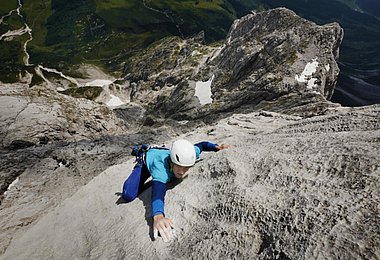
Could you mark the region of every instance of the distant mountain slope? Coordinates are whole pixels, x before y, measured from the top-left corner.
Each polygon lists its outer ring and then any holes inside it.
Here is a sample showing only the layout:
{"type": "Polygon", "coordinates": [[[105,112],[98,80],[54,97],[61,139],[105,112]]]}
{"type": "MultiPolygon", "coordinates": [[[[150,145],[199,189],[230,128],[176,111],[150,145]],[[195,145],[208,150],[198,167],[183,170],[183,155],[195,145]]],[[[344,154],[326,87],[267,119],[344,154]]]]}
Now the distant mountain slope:
{"type": "Polygon", "coordinates": [[[380,2],[376,0],[358,0],[358,4],[360,8],[368,13],[373,15],[380,19],[380,2]]]}
{"type": "MultiPolygon", "coordinates": [[[[15,14],[5,17],[10,11],[18,7],[14,0],[3,0],[0,6],[0,16],[4,18],[0,22],[0,34],[23,27],[27,23],[32,30],[32,40],[26,33],[9,41],[0,40],[0,81],[13,82],[18,80],[19,71],[22,71],[25,64],[23,46],[28,41],[27,48],[31,64],[43,64],[47,66],[54,67],[71,75],[78,76],[74,64],[87,63],[95,64],[114,72],[120,72],[129,56],[137,50],[144,48],[157,40],[170,35],[189,37],[203,30],[207,42],[219,41],[225,37],[233,20],[247,14],[251,9],[259,10],[283,6],[293,10],[300,15],[319,24],[338,21],[345,30],[345,37],[341,47],[340,61],[347,67],[356,70],[378,71],[369,77],[364,73],[361,79],[366,83],[370,93],[374,94],[374,100],[368,100],[364,97],[359,97],[364,102],[354,102],[344,95],[334,100],[347,105],[358,105],[379,103],[380,83],[380,36],[379,3],[374,0],[323,0],[315,1],[293,0],[212,0],[130,0],[126,1],[116,0],[56,0],[24,1],[21,9],[22,19],[15,14]]],[[[340,81],[337,89],[347,90],[355,83],[346,81],[340,81]]],[[[348,70],[341,72],[348,77],[348,70]]]]}
{"type": "Polygon", "coordinates": [[[209,42],[224,38],[233,20],[237,17],[234,9],[222,1],[214,1],[210,2],[200,1],[142,1],[138,0],[128,1],[111,0],[106,2],[97,0],[70,1],[52,0],[52,6],[53,14],[48,18],[46,26],[47,28],[46,45],[65,49],[69,53],[75,53],[86,60],[95,61],[101,59],[106,59],[120,55],[127,54],[136,49],[142,48],[163,37],[170,35],[176,35],[186,37],[197,33],[203,29],[206,33],[206,38],[209,42]]]}
{"type": "Polygon", "coordinates": [[[335,0],[346,5],[352,9],[356,11],[359,11],[363,12],[359,6],[357,2],[359,1],[356,0],[335,0]]]}
{"type": "MultiPolygon", "coordinates": [[[[204,30],[208,42],[218,41],[224,38],[233,20],[249,11],[243,6],[238,4],[232,5],[227,1],[149,1],[131,0],[127,1],[113,0],[106,1],[94,0],[57,0],[25,1],[20,9],[22,17],[18,16],[16,10],[17,6],[13,0],[5,0],[1,2],[0,14],[3,18],[0,24],[0,34],[20,28],[27,23],[32,30],[32,39],[28,44],[27,49],[30,55],[30,64],[42,64],[68,71],[73,65],[83,62],[106,66],[111,70],[119,69],[127,57],[136,50],[143,48],[157,40],[170,35],[188,37],[204,30]],[[10,17],[6,16],[11,10],[15,10],[10,17]]],[[[15,37],[12,41],[0,41],[0,51],[2,64],[10,63],[0,69],[2,73],[0,80],[10,82],[17,80],[15,76],[9,78],[3,76],[14,73],[16,77],[23,64],[22,60],[23,52],[21,47],[29,37],[15,37]]]]}
{"type": "MultiPolygon", "coordinates": [[[[210,42],[220,40],[224,38],[233,20],[248,13],[252,9],[274,8],[284,6],[304,17],[320,24],[336,21],[340,23],[345,30],[345,40],[342,46],[341,61],[347,63],[374,63],[380,56],[380,21],[373,17],[353,10],[355,1],[332,1],[326,0],[316,1],[286,0],[220,1],[201,1],[197,0],[165,1],[134,0],[130,1],[111,0],[107,1],[93,0],[44,0],[40,2],[26,1],[21,9],[25,19],[17,22],[14,16],[11,21],[6,20],[0,26],[0,32],[4,32],[8,29],[5,23],[15,24],[14,27],[20,26],[25,22],[32,28],[33,40],[27,45],[31,55],[31,63],[41,63],[55,65],[62,63],[92,62],[102,63],[116,56],[124,56],[136,49],[145,47],[156,40],[169,35],[188,37],[204,29],[206,41],[210,42]]],[[[4,0],[0,9],[0,14],[4,15],[14,7],[14,1],[4,0]]],[[[365,7],[372,7],[371,2],[362,0],[358,5],[365,7]]]]}
{"type": "Polygon", "coordinates": [[[332,99],[335,102],[350,106],[368,105],[369,104],[380,103],[380,63],[378,62],[380,58],[380,19],[370,14],[379,13],[375,7],[380,5],[373,0],[367,0],[352,1],[346,0],[334,1],[326,0],[314,1],[292,0],[266,0],[266,8],[271,8],[284,6],[294,11],[305,18],[313,21],[318,24],[322,24],[337,21],[344,29],[345,33],[344,40],[340,48],[341,76],[338,81],[335,94],[332,99]],[[353,71],[357,72],[353,75],[349,74],[353,71]],[[360,7],[360,10],[356,10],[356,7],[360,7]],[[359,75],[357,71],[363,71],[359,75]],[[372,12],[371,7],[374,7],[372,12]]]}
{"type": "Polygon", "coordinates": [[[337,0],[337,1],[347,5],[348,6],[352,9],[356,11],[359,11],[365,13],[370,14],[379,18],[380,16],[380,2],[376,0],[337,0]]]}

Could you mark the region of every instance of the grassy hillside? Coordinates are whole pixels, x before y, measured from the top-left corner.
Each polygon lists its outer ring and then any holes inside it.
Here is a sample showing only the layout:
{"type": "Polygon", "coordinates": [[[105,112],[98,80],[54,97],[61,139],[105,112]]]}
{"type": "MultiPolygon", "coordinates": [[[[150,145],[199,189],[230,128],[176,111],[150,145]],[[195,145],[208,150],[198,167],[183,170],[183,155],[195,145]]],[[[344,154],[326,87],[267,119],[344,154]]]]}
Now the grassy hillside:
{"type": "MultiPolygon", "coordinates": [[[[7,82],[14,82],[18,80],[19,71],[23,71],[23,43],[27,40],[28,36],[17,36],[12,41],[6,40],[0,40],[0,80],[7,82]]],[[[17,1],[5,1],[0,4],[0,14],[3,19],[3,23],[0,26],[0,34],[3,35],[9,31],[13,31],[24,27],[23,21],[22,21],[15,11],[9,17],[8,15],[11,10],[15,10],[17,7],[17,1]]]]}
{"type": "MultiPolygon", "coordinates": [[[[237,16],[245,14],[247,10],[237,1],[207,1],[197,0],[167,1],[161,0],[155,1],[127,0],[43,0],[39,1],[25,1],[21,10],[24,20],[15,14],[6,19],[6,23],[0,25],[0,33],[21,28],[25,22],[33,29],[33,40],[27,45],[31,63],[59,68],[69,74],[73,64],[78,64],[82,62],[91,63],[113,70],[120,69],[120,63],[137,50],[144,48],[155,41],[164,37],[172,35],[187,37],[204,30],[206,34],[206,40],[210,42],[224,38],[232,22],[237,16]]],[[[22,67],[20,49],[24,41],[23,37],[17,37],[12,43],[0,42],[1,48],[0,53],[3,60],[12,65],[5,71],[1,69],[4,73],[22,67]]],[[[17,7],[15,0],[3,0],[1,5],[0,12],[4,14],[17,7]]]]}
{"type": "Polygon", "coordinates": [[[3,0],[2,2],[1,0],[0,9],[0,16],[2,16],[8,13],[9,11],[17,8],[17,1],[9,1],[3,0]]]}
{"type": "MultiPolygon", "coordinates": [[[[233,20],[246,14],[252,9],[260,10],[282,6],[288,7],[300,15],[321,24],[337,21],[345,28],[345,36],[341,51],[341,60],[348,63],[360,64],[377,62],[380,56],[380,41],[378,36],[380,32],[380,20],[367,14],[354,11],[358,7],[367,10],[372,8],[375,12],[377,4],[370,0],[322,0],[316,1],[294,0],[141,0],[40,0],[38,1],[25,1],[21,9],[24,19],[20,19],[15,13],[6,19],[0,26],[0,33],[21,28],[25,22],[32,28],[33,40],[27,45],[31,63],[44,65],[57,68],[69,74],[75,74],[75,65],[84,62],[102,66],[112,71],[120,71],[127,58],[137,51],[146,47],[157,40],[170,35],[186,37],[196,34],[201,30],[205,31],[206,41],[210,42],[217,41],[224,38],[233,20]]],[[[22,70],[22,45],[29,37],[15,37],[13,41],[0,41],[1,80],[16,77],[10,72],[22,70]]],[[[2,0],[0,7],[0,14],[6,14],[11,10],[16,8],[17,0],[2,0]]]]}

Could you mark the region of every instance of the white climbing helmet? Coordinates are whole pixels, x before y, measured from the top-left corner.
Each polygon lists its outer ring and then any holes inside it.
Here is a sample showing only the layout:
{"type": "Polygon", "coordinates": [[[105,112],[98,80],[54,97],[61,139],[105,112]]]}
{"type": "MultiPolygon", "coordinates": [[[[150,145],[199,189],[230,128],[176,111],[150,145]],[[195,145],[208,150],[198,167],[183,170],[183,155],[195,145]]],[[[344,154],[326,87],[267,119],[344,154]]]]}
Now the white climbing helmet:
{"type": "Polygon", "coordinates": [[[170,149],[170,157],[173,163],[174,163],[180,166],[184,166],[188,167],[194,165],[196,160],[196,155],[194,147],[194,145],[190,142],[186,140],[181,139],[176,141],[172,144],[172,145],[170,149]]]}

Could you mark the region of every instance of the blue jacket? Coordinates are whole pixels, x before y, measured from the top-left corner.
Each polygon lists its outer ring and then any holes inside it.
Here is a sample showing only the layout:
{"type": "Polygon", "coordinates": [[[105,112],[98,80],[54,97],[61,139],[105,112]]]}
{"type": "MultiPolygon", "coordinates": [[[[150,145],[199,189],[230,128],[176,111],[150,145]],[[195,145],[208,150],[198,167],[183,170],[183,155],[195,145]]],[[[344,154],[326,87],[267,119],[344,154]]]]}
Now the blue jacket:
{"type": "MultiPolygon", "coordinates": [[[[167,189],[166,184],[176,178],[172,172],[170,168],[170,151],[167,149],[157,149],[153,148],[149,149],[146,155],[146,164],[149,171],[152,177],[152,215],[164,214],[164,199],[167,189]]],[[[196,159],[198,160],[202,151],[217,151],[216,146],[218,145],[208,142],[201,142],[194,145],[194,147],[196,154],[196,159]]]]}

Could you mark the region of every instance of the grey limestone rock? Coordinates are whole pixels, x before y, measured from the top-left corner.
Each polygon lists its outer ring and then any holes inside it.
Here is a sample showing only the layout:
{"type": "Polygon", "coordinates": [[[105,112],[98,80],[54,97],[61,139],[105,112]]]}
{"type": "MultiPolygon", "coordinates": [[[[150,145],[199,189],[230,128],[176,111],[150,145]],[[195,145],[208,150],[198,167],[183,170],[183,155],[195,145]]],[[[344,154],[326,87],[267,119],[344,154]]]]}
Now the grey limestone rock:
{"type": "Polygon", "coordinates": [[[254,107],[263,101],[271,101],[272,107],[276,109],[279,105],[278,98],[286,99],[288,95],[299,94],[297,98],[287,104],[288,109],[297,106],[297,100],[304,103],[307,99],[307,95],[320,96],[327,101],[333,93],[339,70],[336,61],[339,51],[339,46],[343,38],[343,30],[337,23],[319,26],[300,17],[291,11],[284,8],[280,8],[264,12],[253,13],[235,21],[230,30],[225,44],[219,54],[205,66],[205,70],[216,75],[212,87],[215,102],[222,102],[221,108],[249,106],[254,107]]]}
{"type": "Polygon", "coordinates": [[[55,147],[56,143],[64,143],[79,142],[83,140],[94,140],[108,136],[125,134],[126,128],[122,120],[117,117],[112,111],[100,104],[84,99],[76,99],[45,88],[42,86],[36,86],[32,88],[21,84],[10,85],[8,84],[2,84],[0,88],[0,136],[1,140],[0,147],[0,193],[2,194],[13,181],[28,168],[33,167],[40,159],[44,158],[50,154],[49,150],[59,148],[55,147]],[[55,148],[48,146],[44,148],[39,147],[50,144],[55,148]]]}
{"type": "MultiPolygon", "coordinates": [[[[145,78],[141,77],[145,90],[159,81],[163,87],[169,77],[176,78],[177,85],[153,95],[151,90],[142,95],[137,99],[144,100],[149,99],[153,107],[147,111],[161,117],[175,119],[184,118],[188,119],[221,118],[227,112],[238,112],[258,110],[259,104],[265,102],[265,110],[274,110],[279,106],[283,106],[283,112],[292,111],[301,104],[316,103],[315,99],[322,101],[321,106],[329,107],[331,103],[327,102],[331,97],[336,83],[339,70],[336,60],[339,56],[339,47],[343,37],[343,29],[336,23],[319,26],[298,16],[293,12],[284,8],[279,8],[272,10],[250,14],[234,22],[224,43],[210,47],[191,41],[172,40],[168,43],[154,46],[140,57],[140,62],[132,63],[136,72],[149,71],[152,75],[145,78]],[[202,106],[194,95],[195,89],[195,82],[201,80],[208,80],[214,76],[211,87],[213,103],[202,106]],[[179,65],[174,62],[174,58],[178,59],[182,57],[179,65]],[[161,69],[165,69],[165,73],[157,73],[161,69]],[[168,51],[162,53],[162,47],[168,51]],[[148,61],[143,64],[141,60],[148,61]]],[[[320,109],[310,106],[310,116],[322,113],[324,109],[320,109]]],[[[304,112],[309,107],[303,105],[304,112]]]]}
{"type": "Polygon", "coordinates": [[[234,22],[225,42],[206,46],[201,33],[192,39],[166,38],[128,60],[123,83],[131,103],[112,110],[95,102],[62,95],[54,90],[37,85],[29,88],[20,84],[0,86],[0,135],[1,139],[0,162],[0,259],[174,259],[380,259],[379,187],[380,106],[345,108],[328,101],[332,94],[339,71],[336,61],[344,32],[337,24],[317,25],[301,18],[283,7],[272,10],[250,14],[234,22]],[[230,149],[203,155],[203,159],[194,166],[186,179],[170,187],[166,196],[166,213],[176,224],[177,238],[169,244],[151,240],[152,230],[149,188],[131,204],[121,204],[117,194],[133,166],[129,148],[135,143],[167,144],[175,138],[186,138],[194,142],[205,140],[232,145],[230,149]],[[208,80],[215,75],[211,86],[213,102],[203,106],[194,94],[197,81],[208,80]]]}
{"type": "Polygon", "coordinates": [[[45,88],[37,86],[30,88],[24,85],[11,85],[2,84],[0,91],[0,100],[1,116],[0,129],[1,143],[0,147],[6,147],[14,149],[21,145],[23,147],[42,143],[43,144],[54,141],[70,141],[100,137],[106,135],[122,134],[125,128],[122,121],[118,118],[106,107],[86,99],[76,99],[45,88]]]}
{"type": "MultiPolygon", "coordinates": [[[[216,153],[202,154],[203,160],[190,170],[188,177],[168,190],[166,197],[166,215],[172,219],[176,226],[177,238],[166,245],[161,239],[151,241],[150,188],[130,204],[116,204],[119,198],[115,194],[133,166],[132,160],[110,167],[57,206],[26,227],[11,240],[1,259],[67,259],[86,258],[109,259],[139,259],[143,258],[178,259],[376,259],[380,256],[379,217],[379,184],[380,164],[378,156],[380,135],[379,106],[361,108],[333,108],[328,110],[324,116],[305,118],[265,111],[246,114],[236,114],[220,121],[216,125],[200,128],[185,137],[190,140],[195,141],[207,139],[219,143],[232,144],[232,148],[216,153]]],[[[8,226],[11,220],[2,217],[2,226],[8,226]]],[[[12,212],[13,205],[0,212],[12,212]]],[[[7,203],[15,192],[10,191],[7,203]]]]}

